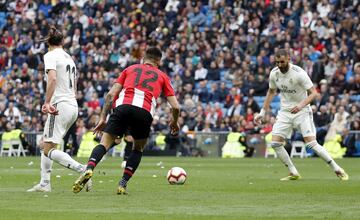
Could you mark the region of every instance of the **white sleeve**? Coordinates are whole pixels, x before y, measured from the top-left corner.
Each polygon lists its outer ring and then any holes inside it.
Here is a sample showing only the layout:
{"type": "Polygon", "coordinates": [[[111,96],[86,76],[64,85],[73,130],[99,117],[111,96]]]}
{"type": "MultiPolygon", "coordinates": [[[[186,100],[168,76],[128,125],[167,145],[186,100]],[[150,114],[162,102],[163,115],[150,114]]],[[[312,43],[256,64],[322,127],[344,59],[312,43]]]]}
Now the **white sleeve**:
{"type": "Polygon", "coordinates": [[[269,88],[272,89],[276,89],[277,87],[276,88],[275,77],[275,72],[271,72],[269,78],[269,88]]]}
{"type": "Polygon", "coordinates": [[[48,53],[44,55],[44,59],[45,73],[47,73],[47,70],[53,69],[51,70],[56,70],[56,60],[53,54],[54,53],[48,53]]]}
{"type": "Polygon", "coordinates": [[[303,70],[302,69],[302,74],[300,74],[301,85],[302,85],[304,89],[308,90],[313,87],[313,84],[310,78],[307,73],[303,70]]]}

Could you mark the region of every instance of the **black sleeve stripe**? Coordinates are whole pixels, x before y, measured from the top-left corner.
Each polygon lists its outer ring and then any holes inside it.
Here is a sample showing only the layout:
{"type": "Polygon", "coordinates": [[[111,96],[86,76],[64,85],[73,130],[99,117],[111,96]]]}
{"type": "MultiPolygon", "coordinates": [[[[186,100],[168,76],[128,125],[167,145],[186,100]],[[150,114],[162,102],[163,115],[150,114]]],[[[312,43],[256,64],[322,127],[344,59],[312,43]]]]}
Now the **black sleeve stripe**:
{"type": "MultiPolygon", "coordinates": [[[[49,129],[49,136],[48,136],[49,138],[53,137],[54,128],[55,120],[55,115],[51,114],[50,118],[49,129]]],[[[56,109],[56,104],[54,106],[56,109]]]]}

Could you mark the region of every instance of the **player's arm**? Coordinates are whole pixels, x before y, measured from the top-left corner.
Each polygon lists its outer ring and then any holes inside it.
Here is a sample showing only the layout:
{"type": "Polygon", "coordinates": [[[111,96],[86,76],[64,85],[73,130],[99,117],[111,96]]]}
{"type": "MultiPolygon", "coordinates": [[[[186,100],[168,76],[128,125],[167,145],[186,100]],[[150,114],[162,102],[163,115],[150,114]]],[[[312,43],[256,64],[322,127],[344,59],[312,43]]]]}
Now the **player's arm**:
{"type": "Polygon", "coordinates": [[[180,107],[178,102],[175,96],[167,96],[167,100],[170,105],[172,108],[172,121],[170,123],[171,134],[175,135],[177,134],[179,130],[178,119],[180,111],[180,107]]]}
{"type": "Polygon", "coordinates": [[[254,120],[256,124],[261,124],[263,119],[265,118],[266,110],[267,112],[270,108],[270,103],[272,102],[273,98],[276,94],[276,86],[275,82],[273,78],[273,76],[270,72],[269,83],[269,88],[266,95],[263,106],[260,112],[260,113],[255,116],[254,120]]]}
{"type": "Polygon", "coordinates": [[[113,103],[115,97],[119,95],[119,94],[122,89],[122,85],[118,83],[114,83],[114,84],[110,90],[107,94],[105,99],[105,103],[102,110],[101,115],[100,114],[101,119],[106,120],[107,115],[108,115],[110,110],[111,110],[113,103]]]}
{"type": "Polygon", "coordinates": [[[290,112],[294,114],[298,112],[303,108],[312,102],[318,95],[318,94],[315,88],[313,87],[311,87],[311,88],[307,90],[308,96],[308,97],[301,102],[290,111],[290,112]]]}
{"type": "Polygon", "coordinates": [[[270,103],[272,102],[273,98],[276,94],[276,89],[273,89],[269,88],[266,95],[263,106],[262,110],[263,108],[266,112],[267,111],[270,109],[270,103]]]}
{"type": "Polygon", "coordinates": [[[50,70],[47,70],[47,82],[46,91],[45,102],[43,106],[42,107],[42,111],[43,113],[58,114],[58,110],[56,110],[56,108],[50,104],[51,99],[55,91],[57,78],[56,75],[56,70],[52,69],[48,69],[50,70]]]}
{"type": "Polygon", "coordinates": [[[180,108],[177,100],[175,96],[169,96],[168,95],[167,100],[172,108],[172,113],[173,119],[176,123],[178,121],[179,111],[180,113],[180,108]]]}
{"type": "Polygon", "coordinates": [[[114,97],[118,96],[123,87],[122,85],[116,82],[107,94],[105,100],[104,106],[103,106],[99,121],[96,126],[93,130],[94,134],[100,134],[104,128],[106,124],[106,118],[113,105],[114,97]]]}
{"type": "Polygon", "coordinates": [[[270,108],[270,104],[272,100],[276,93],[276,89],[273,89],[269,88],[264,101],[263,107],[260,112],[260,113],[255,116],[254,120],[256,124],[261,124],[263,119],[265,118],[266,110],[267,112],[270,108]]]}
{"type": "Polygon", "coordinates": [[[317,94],[317,93],[310,78],[306,72],[302,70],[302,74],[298,76],[300,77],[299,79],[300,83],[305,90],[306,90],[308,94],[307,98],[302,101],[299,103],[293,108],[292,108],[290,112],[293,114],[295,114],[299,112],[303,108],[306,106],[316,98],[317,94]]]}
{"type": "Polygon", "coordinates": [[[46,94],[45,103],[50,103],[52,97],[54,93],[56,86],[56,81],[57,79],[56,74],[56,70],[50,69],[47,73],[48,76],[47,81],[46,94]]]}

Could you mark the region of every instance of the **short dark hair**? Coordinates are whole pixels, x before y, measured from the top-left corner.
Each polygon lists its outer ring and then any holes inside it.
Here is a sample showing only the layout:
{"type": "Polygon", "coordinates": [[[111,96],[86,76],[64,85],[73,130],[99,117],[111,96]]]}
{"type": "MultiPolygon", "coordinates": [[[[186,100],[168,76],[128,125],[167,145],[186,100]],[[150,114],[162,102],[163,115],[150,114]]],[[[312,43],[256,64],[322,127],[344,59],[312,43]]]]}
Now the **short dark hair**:
{"type": "Polygon", "coordinates": [[[156,47],[150,47],[146,50],[144,58],[147,59],[157,60],[161,60],[162,56],[162,53],[160,49],[156,47]]]}
{"type": "Polygon", "coordinates": [[[62,32],[58,30],[54,27],[50,27],[50,30],[48,36],[46,37],[46,41],[49,45],[56,46],[60,46],[62,45],[64,36],[63,36],[62,32]]]}
{"type": "Polygon", "coordinates": [[[289,56],[289,54],[287,50],[285,49],[280,49],[276,52],[275,57],[279,57],[278,58],[282,56],[289,56]]]}

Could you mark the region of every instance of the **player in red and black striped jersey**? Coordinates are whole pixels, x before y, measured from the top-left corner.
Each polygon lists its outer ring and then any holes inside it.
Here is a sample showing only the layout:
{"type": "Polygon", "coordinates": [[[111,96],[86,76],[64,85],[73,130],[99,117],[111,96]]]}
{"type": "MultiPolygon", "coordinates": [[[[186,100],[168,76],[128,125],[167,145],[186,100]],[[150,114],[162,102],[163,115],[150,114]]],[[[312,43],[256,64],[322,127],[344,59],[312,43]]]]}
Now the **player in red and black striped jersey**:
{"type": "Polygon", "coordinates": [[[178,120],[179,112],[179,105],[169,79],[167,75],[158,69],[162,57],[162,53],[157,47],[152,47],[146,50],[142,64],[136,64],[129,67],[123,71],[106,96],[105,103],[98,123],[94,130],[95,133],[103,133],[101,141],[93,150],[87,165],[87,169],[76,181],[73,186],[73,192],[76,193],[80,192],[86,183],[93,175],[93,170],[102,158],[118,136],[122,137],[126,131],[129,131],[134,140],[133,149],[124,170],[123,176],[119,183],[117,194],[126,194],[126,187],[129,180],[136,170],[141,160],[143,150],[149,136],[151,126],[156,105],[156,100],[163,92],[172,108],[172,119],[170,123],[170,133],[176,135],[179,130],[178,120]],[[116,106],[107,123],[106,118],[112,106],[114,98],[119,95],[119,97],[116,101],[116,106]]]}

